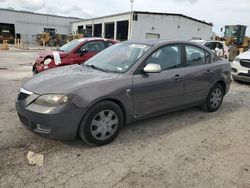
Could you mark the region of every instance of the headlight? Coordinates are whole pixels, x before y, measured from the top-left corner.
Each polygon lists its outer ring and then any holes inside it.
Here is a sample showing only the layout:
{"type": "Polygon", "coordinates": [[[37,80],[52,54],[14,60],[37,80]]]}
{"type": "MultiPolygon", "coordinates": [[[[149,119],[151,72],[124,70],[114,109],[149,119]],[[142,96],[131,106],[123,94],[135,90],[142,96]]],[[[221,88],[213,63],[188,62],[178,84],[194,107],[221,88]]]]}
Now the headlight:
{"type": "Polygon", "coordinates": [[[52,59],[50,58],[49,58],[44,61],[44,65],[49,65],[51,63],[52,59]]]}
{"type": "Polygon", "coordinates": [[[240,58],[238,56],[233,60],[236,62],[240,62],[240,58]]]}
{"type": "Polygon", "coordinates": [[[44,106],[52,107],[62,105],[68,102],[70,97],[66,95],[62,94],[48,94],[46,95],[42,95],[35,100],[34,103],[35,104],[41,105],[44,106]]]}

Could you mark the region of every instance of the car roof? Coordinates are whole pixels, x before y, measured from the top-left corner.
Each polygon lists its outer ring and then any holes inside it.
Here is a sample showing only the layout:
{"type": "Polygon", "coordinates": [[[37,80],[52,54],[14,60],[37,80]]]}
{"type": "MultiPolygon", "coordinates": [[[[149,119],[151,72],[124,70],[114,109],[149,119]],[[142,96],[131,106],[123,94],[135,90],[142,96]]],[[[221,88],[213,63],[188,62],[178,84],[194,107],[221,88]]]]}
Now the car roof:
{"type": "Polygon", "coordinates": [[[150,46],[165,44],[170,44],[177,43],[190,44],[198,46],[203,48],[205,47],[201,45],[201,44],[190,41],[184,40],[169,40],[159,39],[155,39],[153,40],[150,39],[146,40],[134,40],[126,41],[124,42],[131,43],[141,44],[148,45],[152,45],[150,46]]]}
{"type": "Polygon", "coordinates": [[[214,42],[223,43],[223,41],[211,40],[190,40],[190,42],[194,42],[199,44],[203,44],[209,42],[214,42]]]}
{"type": "Polygon", "coordinates": [[[150,45],[154,45],[160,43],[165,43],[163,42],[167,43],[165,42],[171,42],[171,40],[157,39],[147,39],[143,40],[132,40],[126,41],[124,42],[133,43],[141,44],[150,45]]]}
{"type": "Polygon", "coordinates": [[[85,38],[75,39],[78,40],[80,42],[89,41],[100,40],[107,41],[111,41],[116,42],[116,40],[109,39],[98,37],[83,37],[85,38]]]}

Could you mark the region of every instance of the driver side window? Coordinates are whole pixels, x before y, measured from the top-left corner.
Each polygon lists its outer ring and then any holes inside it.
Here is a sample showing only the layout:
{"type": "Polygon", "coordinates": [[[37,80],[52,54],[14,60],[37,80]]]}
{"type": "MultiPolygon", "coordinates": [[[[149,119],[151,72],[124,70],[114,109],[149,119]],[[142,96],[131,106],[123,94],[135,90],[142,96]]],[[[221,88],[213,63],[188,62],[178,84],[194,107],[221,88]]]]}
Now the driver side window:
{"type": "Polygon", "coordinates": [[[181,66],[181,46],[179,45],[170,45],[162,47],[149,56],[150,57],[146,60],[146,64],[158,64],[160,65],[162,70],[165,70],[177,68],[181,66]]]}
{"type": "Polygon", "coordinates": [[[80,52],[82,49],[86,49],[89,53],[90,52],[98,53],[105,49],[105,45],[104,42],[100,41],[93,41],[89,42],[83,45],[80,49],[80,52]]]}

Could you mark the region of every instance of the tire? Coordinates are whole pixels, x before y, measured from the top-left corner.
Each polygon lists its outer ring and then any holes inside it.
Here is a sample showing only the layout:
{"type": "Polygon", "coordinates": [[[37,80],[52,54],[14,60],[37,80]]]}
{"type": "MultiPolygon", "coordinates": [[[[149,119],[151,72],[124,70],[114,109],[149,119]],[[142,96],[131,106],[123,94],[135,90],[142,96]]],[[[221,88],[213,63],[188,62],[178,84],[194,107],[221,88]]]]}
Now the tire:
{"type": "Polygon", "coordinates": [[[237,46],[233,45],[229,45],[228,47],[229,55],[229,62],[235,61],[234,60],[235,58],[238,54],[238,50],[237,46]]]}
{"type": "Polygon", "coordinates": [[[60,40],[59,45],[62,46],[66,43],[65,42],[64,40],[60,40]]]}
{"type": "Polygon", "coordinates": [[[53,39],[49,39],[48,44],[48,46],[53,47],[54,45],[54,40],[53,39]]]}
{"type": "Polygon", "coordinates": [[[83,141],[89,145],[95,145],[99,146],[107,144],[113,141],[118,135],[124,123],[124,116],[122,111],[120,107],[116,104],[110,101],[103,101],[93,106],[87,113],[84,117],[80,125],[79,129],[79,133],[80,137],[83,141]]]}
{"type": "Polygon", "coordinates": [[[206,100],[201,107],[202,107],[202,109],[208,112],[214,112],[218,110],[222,103],[224,95],[224,89],[222,85],[218,83],[216,83],[210,90],[206,100]]]}

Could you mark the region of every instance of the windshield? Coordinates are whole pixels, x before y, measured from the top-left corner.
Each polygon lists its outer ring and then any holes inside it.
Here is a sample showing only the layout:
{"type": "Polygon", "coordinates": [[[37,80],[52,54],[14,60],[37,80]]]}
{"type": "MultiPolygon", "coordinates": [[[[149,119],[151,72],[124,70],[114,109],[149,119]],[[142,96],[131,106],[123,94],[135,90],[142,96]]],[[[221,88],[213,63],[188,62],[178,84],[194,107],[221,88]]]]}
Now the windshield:
{"type": "Polygon", "coordinates": [[[238,37],[239,33],[239,27],[237,26],[227,26],[225,29],[225,37],[238,37]]]}
{"type": "Polygon", "coordinates": [[[141,44],[136,44],[124,42],[125,43],[119,43],[115,45],[108,48],[92,58],[85,63],[86,66],[90,66],[107,71],[123,73],[126,72],[140,57],[152,46],[141,44]]]}
{"type": "Polygon", "coordinates": [[[57,50],[59,51],[68,52],[72,51],[75,47],[81,43],[82,42],[77,40],[73,40],[69,42],[64,45],[57,50]]]}

